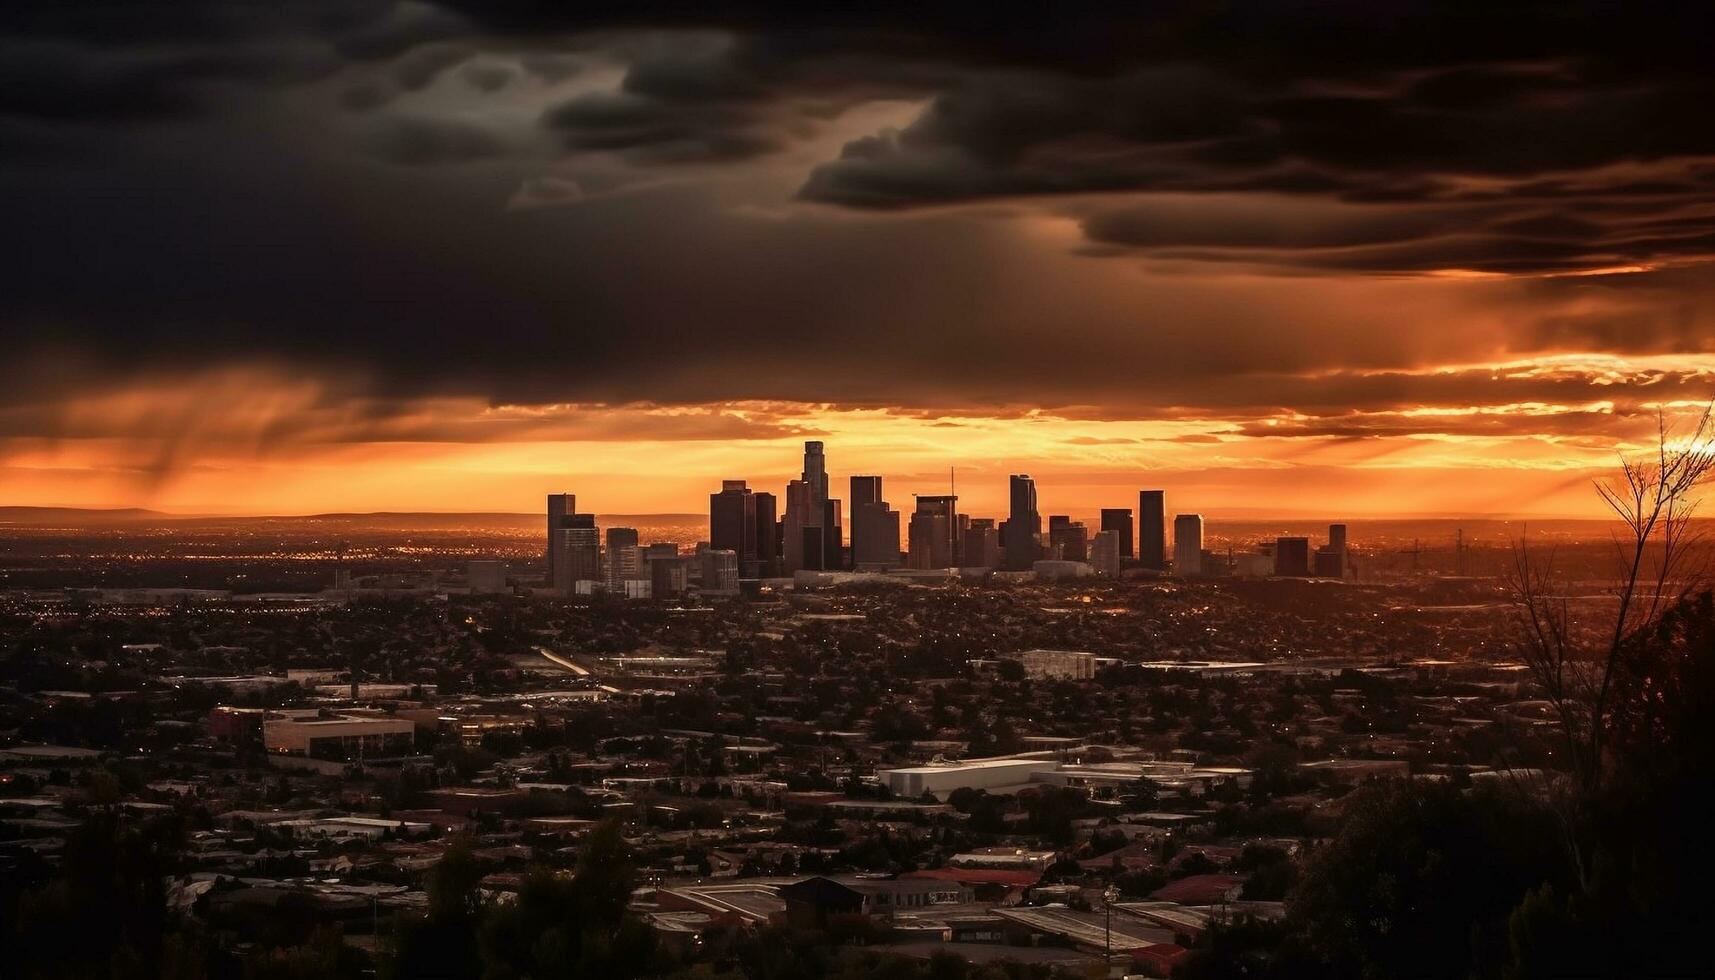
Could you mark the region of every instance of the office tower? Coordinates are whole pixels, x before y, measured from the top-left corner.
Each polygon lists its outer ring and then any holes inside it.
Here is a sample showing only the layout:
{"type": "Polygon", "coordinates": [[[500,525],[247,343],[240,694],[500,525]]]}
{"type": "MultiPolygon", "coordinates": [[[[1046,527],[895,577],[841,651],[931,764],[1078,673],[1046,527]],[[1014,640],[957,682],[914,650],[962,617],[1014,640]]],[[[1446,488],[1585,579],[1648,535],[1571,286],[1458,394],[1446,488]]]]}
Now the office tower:
{"type": "Polygon", "coordinates": [[[1110,528],[1099,531],[1095,536],[1090,547],[1090,563],[1099,574],[1111,578],[1119,578],[1121,573],[1122,549],[1122,537],[1119,531],[1110,528]]]}
{"type": "Polygon", "coordinates": [[[1142,490],[1139,495],[1137,546],[1137,557],[1142,567],[1159,571],[1166,570],[1165,502],[1163,490],[1142,490]]]}
{"type": "Polygon", "coordinates": [[[910,567],[920,569],[941,569],[953,567],[958,563],[958,532],[957,495],[916,495],[915,509],[908,527],[908,557],[910,567]]]}
{"type": "Polygon", "coordinates": [[[826,502],[829,497],[829,487],[823,443],[819,441],[806,441],[804,445],[804,459],[801,479],[809,485],[813,501],[819,505],[826,502]]]}
{"type": "Polygon", "coordinates": [[[639,574],[642,579],[654,580],[654,569],[657,563],[676,563],[680,557],[678,544],[671,542],[655,542],[641,549],[639,574]]]}
{"type": "Polygon", "coordinates": [[[737,553],[729,549],[710,548],[701,553],[701,591],[706,594],[733,596],[739,593],[739,559],[737,553]]]}
{"type": "Polygon", "coordinates": [[[882,477],[878,475],[853,475],[850,480],[851,491],[850,499],[854,514],[858,508],[867,504],[882,502],[882,477]]]}
{"type": "Polygon", "coordinates": [[[983,568],[996,568],[1000,560],[999,534],[994,519],[977,518],[968,520],[968,524],[962,536],[961,562],[964,567],[983,568]]]}
{"type": "MultiPolygon", "coordinates": [[[[812,506],[812,491],[808,483],[802,480],[793,480],[787,484],[785,498],[785,513],[782,523],[783,528],[782,545],[782,572],[789,574],[806,567],[805,531],[810,525],[807,514],[812,506]]],[[[820,528],[815,526],[816,540],[820,542],[820,528]]]]}
{"type": "Polygon", "coordinates": [[[1331,546],[1324,545],[1316,550],[1313,557],[1313,572],[1315,576],[1323,578],[1344,578],[1344,566],[1342,554],[1333,550],[1331,546]]]}
{"type": "Polygon", "coordinates": [[[1111,530],[1116,532],[1119,544],[1119,553],[1122,560],[1134,557],[1132,511],[1128,508],[1103,508],[1100,515],[1100,530],[1105,531],[1111,530]]]}
{"type": "Polygon", "coordinates": [[[756,537],[756,522],[755,497],[743,480],[723,480],[721,491],[710,495],[710,545],[717,549],[730,550],[739,555],[740,561],[755,560],[756,537]]]}
{"type": "Polygon", "coordinates": [[[836,538],[830,555],[829,540],[832,535],[825,527],[828,514],[828,481],[823,443],[819,441],[807,441],[804,445],[803,470],[800,479],[788,484],[785,520],[785,539],[783,543],[784,571],[789,574],[801,569],[821,569],[838,566],[839,545],[836,538]]]}
{"type": "Polygon", "coordinates": [[[661,557],[649,561],[649,567],[652,597],[656,599],[676,598],[684,594],[689,580],[688,568],[689,560],[676,554],[672,557],[661,557]]]}
{"type": "Polygon", "coordinates": [[[593,514],[572,514],[565,517],[565,525],[556,531],[556,566],[552,577],[553,587],[564,594],[571,594],[577,591],[577,583],[600,581],[600,538],[593,514]]]}
{"type": "Polygon", "coordinates": [[[1037,510],[1036,488],[1033,480],[1027,475],[1020,474],[1010,476],[1009,492],[1010,502],[1009,515],[1003,535],[1004,561],[1008,570],[1030,570],[1038,557],[1038,539],[1041,529],[1040,515],[1037,510]]]}
{"type": "Polygon", "coordinates": [[[612,527],[607,530],[605,535],[607,559],[607,585],[615,591],[623,591],[625,582],[639,580],[642,576],[638,531],[634,528],[612,527]]]}
{"type": "Polygon", "coordinates": [[[755,578],[773,577],[778,574],[780,554],[780,530],[778,522],[777,499],[773,494],[761,491],[753,493],[755,536],[754,557],[747,568],[741,559],[741,570],[744,577],[755,578]]]}
{"type": "Polygon", "coordinates": [[[548,541],[546,555],[546,565],[551,577],[556,566],[557,547],[556,532],[566,525],[566,518],[576,513],[576,499],[574,494],[565,493],[547,495],[547,523],[548,541]]]}
{"type": "Polygon", "coordinates": [[[1085,561],[1087,557],[1087,528],[1082,522],[1074,522],[1066,515],[1052,515],[1049,520],[1049,556],[1062,560],[1080,562],[1085,561]]]}
{"type": "Polygon", "coordinates": [[[853,568],[859,570],[881,570],[897,566],[900,558],[899,546],[900,516],[882,497],[882,485],[880,476],[854,476],[851,481],[851,548],[853,568]]]}
{"type": "Polygon", "coordinates": [[[1176,516],[1174,522],[1174,573],[1181,576],[1196,576],[1202,574],[1203,536],[1203,520],[1200,514],[1182,514],[1176,516]]]}
{"type": "Polygon", "coordinates": [[[1274,571],[1277,576],[1306,576],[1310,575],[1309,538],[1299,536],[1281,536],[1276,539],[1275,548],[1275,567],[1274,571]]]}
{"type": "Polygon", "coordinates": [[[1329,525],[1329,539],[1327,545],[1317,550],[1315,557],[1315,574],[1320,577],[1345,578],[1348,567],[1347,525],[1343,523],[1334,523],[1329,525]]]}
{"type": "Polygon", "coordinates": [[[837,499],[830,499],[824,502],[824,514],[822,526],[822,543],[823,569],[840,569],[846,567],[843,550],[843,530],[841,516],[841,501],[837,499]]]}
{"type": "Polygon", "coordinates": [[[915,509],[908,526],[907,558],[909,567],[916,569],[941,569],[953,567],[957,560],[955,546],[957,497],[952,495],[917,495],[915,509]]]}

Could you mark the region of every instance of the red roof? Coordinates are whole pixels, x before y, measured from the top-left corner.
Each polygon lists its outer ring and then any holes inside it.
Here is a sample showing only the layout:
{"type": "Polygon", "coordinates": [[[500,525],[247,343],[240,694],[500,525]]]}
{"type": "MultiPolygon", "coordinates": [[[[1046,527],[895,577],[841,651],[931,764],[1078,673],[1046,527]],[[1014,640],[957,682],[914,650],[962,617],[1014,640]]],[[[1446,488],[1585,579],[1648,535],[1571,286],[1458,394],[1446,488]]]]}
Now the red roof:
{"type": "Polygon", "coordinates": [[[1171,883],[1152,893],[1149,897],[1156,900],[1174,902],[1186,905],[1203,905],[1218,904],[1227,900],[1229,893],[1244,882],[1243,876],[1228,874],[1206,874],[1190,876],[1171,883]]]}
{"type": "Polygon", "coordinates": [[[1026,888],[1035,885],[1042,877],[1041,872],[1025,870],[944,867],[937,869],[915,871],[904,874],[902,878],[945,880],[968,885],[989,884],[999,884],[1011,887],[1026,888]]]}
{"type": "Polygon", "coordinates": [[[1160,943],[1132,950],[1131,953],[1135,961],[1154,964],[1169,969],[1188,953],[1187,949],[1176,944],[1168,943],[1160,943]]]}

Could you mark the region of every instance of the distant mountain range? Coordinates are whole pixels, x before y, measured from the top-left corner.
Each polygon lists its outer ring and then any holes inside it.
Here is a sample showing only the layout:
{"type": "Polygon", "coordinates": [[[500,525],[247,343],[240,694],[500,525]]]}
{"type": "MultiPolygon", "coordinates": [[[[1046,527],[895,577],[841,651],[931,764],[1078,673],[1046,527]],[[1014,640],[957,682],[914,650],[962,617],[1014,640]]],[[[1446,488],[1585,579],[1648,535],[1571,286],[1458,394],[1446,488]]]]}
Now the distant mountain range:
{"type": "MultiPolygon", "coordinates": [[[[61,507],[0,506],[0,525],[70,527],[84,528],[144,524],[224,524],[238,521],[251,522],[355,525],[398,528],[463,526],[532,526],[546,520],[543,514],[492,512],[405,512],[337,513],[280,516],[268,515],[197,515],[175,514],[140,508],[100,509],[61,507]]],[[[706,514],[669,513],[665,514],[627,514],[597,515],[601,523],[626,522],[661,524],[707,522],[706,514]]]]}

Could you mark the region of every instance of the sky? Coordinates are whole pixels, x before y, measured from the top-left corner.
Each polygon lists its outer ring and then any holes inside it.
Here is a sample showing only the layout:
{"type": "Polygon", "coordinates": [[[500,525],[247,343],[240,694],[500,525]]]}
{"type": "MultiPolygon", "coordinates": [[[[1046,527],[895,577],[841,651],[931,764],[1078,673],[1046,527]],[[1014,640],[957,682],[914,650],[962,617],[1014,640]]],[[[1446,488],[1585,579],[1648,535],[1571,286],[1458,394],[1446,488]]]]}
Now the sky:
{"type": "Polygon", "coordinates": [[[1164,486],[1177,509],[1217,514],[1336,516],[1599,513],[1590,481],[1699,413],[1715,391],[1715,58],[1715,7],[1683,3],[1167,2],[1143,5],[849,5],[285,0],[265,4],[15,1],[0,12],[0,223],[14,247],[0,262],[0,505],[139,506],[193,514],[398,510],[533,511],[556,489],[603,513],[698,512],[723,477],[778,491],[798,470],[802,440],[824,439],[836,489],[853,473],[883,473],[896,506],[955,479],[972,514],[1001,510],[1009,472],[1035,475],[1045,511],[1085,513],[1164,486]]]}

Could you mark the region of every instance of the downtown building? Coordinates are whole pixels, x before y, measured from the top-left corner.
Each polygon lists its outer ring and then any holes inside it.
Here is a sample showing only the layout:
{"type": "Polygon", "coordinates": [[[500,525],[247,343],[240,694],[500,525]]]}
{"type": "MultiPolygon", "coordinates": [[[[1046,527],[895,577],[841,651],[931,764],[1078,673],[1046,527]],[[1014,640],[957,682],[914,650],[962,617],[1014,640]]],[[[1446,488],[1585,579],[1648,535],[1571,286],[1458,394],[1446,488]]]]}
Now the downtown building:
{"type": "Polygon", "coordinates": [[[1128,508],[1103,508],[1100,512],[1100,523],[1099,532],[1114,531],[1121,560],[1134,558],[1132,510],[1128,508]]]}
{"type": "Polygon", "coordinates": [[[549,540],[555,564],[551,576],[552,587],[562,594],[569,595],[588,591],[601,580],[601,544],[594,514],[572,514],[564,518],[564,525],[556,530],[549,540]]]}
{"type": "Polygon", "coordinates": [[[546,569],[551,580],[557,566],[558,544],[559,537],[557,532],[568,526],[568,518],[576,512],[576,494],[566,493],[548,494],[546,499],[547,521],[547,547],[545,557],[546,569]]]}
{"type": "Polygon", "coordinates": [[[609,589],[617,593],[625,593],[626,583],[638,581],[644,578],[638,532],[635,528],[621,527],[611,527],[605,532],[606,550],[606,583],[609,589]]]}
{"type": "Polygon", "coordinates": [[[1086,526],[1081,522],[1072,521],[1068,515],[1054,515],[1049,518],[1048,534],[1049,538],[1049,548],[1048,557],[1052,559],[1077,562],[1086,562],[1088,555],[1088,538],[1086,526]]]}
{"type": "Polygon", "coordinates": [[[1173,570],[1176,575],[1190,577],[1204,574],[1203,561],[1203,517],[1198,514],[1179,514],[1174,519],[1174,555],[1173,570]]]}
{"type": "Polygon", "coordinates": [[[882,480],[880,476],[865,475],[851,477],[851,552],[853,569],[860,571],[879,571],[897,567],[900,563],[900,515],[883,499],[882,480]]]}
{"type": "Polygon", "coordinates": [[[909,567],[921,570],[953,568],[959,564],[957,495],[918,495],[909,527],[908,548],[909,567]]]}
{"type": "Polygon", "coordinates": [[[1167,567],[1165,494],[1163,490],[1140,490],[1137,529],[1137,558],[1141,567],[1155,571],[1165,571],[1167,567]]]}
{"type": "Polygon", "coordinates": [[[842,531],[840,521],[840,501],[830,498],[823,442],[807,441],[804,445],[804,462],[800,479],[790,482],[787,487],[782,550],[784,572],[789,574],[801,570],[838,569],[842,564],[842,531]]]}
{"type": "Polygon", "coordinates": [[[1015,474],[1009,478],[1009,515],[1001,534],[1004,566],[1007,570],[1022,571],[1031,570],[1036,560],[1040,557],[1038,539],[1041,532],[1041,519],[1037,507],[1036,487],[1033,479],[1026,474],[1015,474]]]}
{"type": "Polygon", "coordinates": [[[992,569],[1000,566],[1000,535],[995,520],[991,518],[970,518],[961,536],[961,566],[971,568],[992,569]]]}

